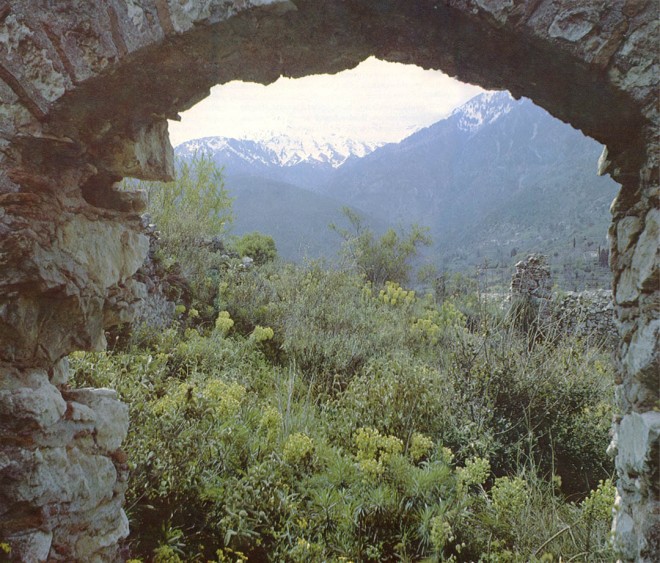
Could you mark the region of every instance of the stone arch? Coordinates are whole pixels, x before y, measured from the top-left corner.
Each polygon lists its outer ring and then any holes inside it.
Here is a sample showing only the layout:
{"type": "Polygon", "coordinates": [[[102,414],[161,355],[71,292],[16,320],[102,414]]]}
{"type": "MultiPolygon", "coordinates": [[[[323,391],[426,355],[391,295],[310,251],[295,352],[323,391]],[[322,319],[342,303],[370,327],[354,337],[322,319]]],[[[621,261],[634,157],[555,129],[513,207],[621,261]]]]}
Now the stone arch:
{"type": "Polygon", "coordinates": [[[292,77],[348,69],[369,56],[442,70],[462,80],[523,95],[607,146],[598,168],[623,186],[612,208],[611,245],[615,307],[621,339],[617,350],[619,416],[612,446],[619,476],[616,530],[623,560],[660,560],[658,480],[658,335],[659,331],[658,202],[657,18],[652,2],[641,0],[594,1],[392,0],[207,0],[187,3],[171,0],[11,1],[0,8],[0,511],[0,537],[7,537],[24,560],[117,560],[117,542],[129,532],[122,505],[127,473],[126,459],[119,447],[128,427],[126,409],[110,390],[73,390],[66,388],[66,355],[73,350],[103,348],[103,328],[126,319],[143,289],[132,277],[148,250],[137,215],[145,207],[140,195],[117,192],[112,186],[124,176],[167,180],[173,171],[166,121],[204,97],[212,85],[238,79],[268,83],[283,75],[292,77]]]}

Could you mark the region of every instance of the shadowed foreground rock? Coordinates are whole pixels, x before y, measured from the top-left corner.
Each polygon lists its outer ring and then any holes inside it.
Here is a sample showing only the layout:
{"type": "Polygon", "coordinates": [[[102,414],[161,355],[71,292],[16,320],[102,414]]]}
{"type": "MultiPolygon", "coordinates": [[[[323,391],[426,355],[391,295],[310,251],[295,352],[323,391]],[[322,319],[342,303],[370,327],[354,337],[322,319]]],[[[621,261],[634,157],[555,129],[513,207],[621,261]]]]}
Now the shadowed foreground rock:
{"type": "Polygon", "coordinates": [[[129,533],[121,507],[126,476],[125,460],[119,446],[126,432],[126,410],[109,390],[68,390],[64,357],[71,351],[103,348],[105,328],[128,319],[134,304],[144,296],[144,287],[132,277],[148,251],[137,214],[145,207],[140,195],[117,192],[114,186],[124,176],[152,179],[170,179],[173,168],[166,120],[205,97],[212,85],[238,79],[270,83],[281,75],[292,77],[348,69],[369,56],[442,70],[463,80],[525,96],[607,146],[599,167],[622,185],[612,209],[611,248],[615,310],[620,338],[617,351],[619,417],[612,449],[616,456],[619,495],[615,526],[622,560],[660,561],[660,535],[658,489],[658,345],[660,299],[658,261],[658,24],[656,3],[642,0],[530,0],[526,1],[456,0],[294,0],[209,0],[188,3],[175,0],[86,1],[13,0],[0,7],[0,534],[11,543],[17,561],[113,561],[120,558],[118,541],[129,533]]]}

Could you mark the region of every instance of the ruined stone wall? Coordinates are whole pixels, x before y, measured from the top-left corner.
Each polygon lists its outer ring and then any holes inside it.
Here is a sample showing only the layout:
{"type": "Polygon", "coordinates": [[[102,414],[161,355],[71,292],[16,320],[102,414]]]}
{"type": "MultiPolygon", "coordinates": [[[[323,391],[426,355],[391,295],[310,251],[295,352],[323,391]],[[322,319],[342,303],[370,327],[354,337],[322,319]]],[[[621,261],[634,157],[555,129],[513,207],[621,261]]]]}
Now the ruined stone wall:
{"type": "Polygon", "coordinates": [[[618,335],[615,323],[612,294],[610,290],[588,290],[580,292],[564,292],[553,296],[553,315],[564,333],[601,342],[609,348],[616,345],[618,335]]]}
{"type": "Polygon", "coordinates": [[[525,96],[609,147],[599,166],[623,186],[612,210],[611,247],[615,309],[620,336],[617,353],[619,417],[612,451],[617,455],[619,506],[616,517],[617,540],[625,560],[660,561],[660,534],[658,492],[658,345],[660,297],[658,263],[658,31],[657,4],[649,0],[418,0],[293,0],[207,0],[183,3],[176,0],[14,0],[0,4],[0,425],[0,535],[9,536],[21,560],[116,560],[116,540],[128,532],[121,507],[125,469],[119,444],[125,432],[125,410],[109,391],[68,391],[61,359],[74,349],[102,349],[104,328],[126,319],[145,289],[132,277],[148,250],[136,216],[144,205],[139,195],[119,193],[112,186],[124,176],[164,180],[172,175],[172,151],[168,141],[166,121],[204,97],[212,85],[238,79],[268,83],[280,77],[344,70],[371,56],[440,69],[463,80],[525,96]],[[119,421],[109,431],[108,417],[119,421]]]}
{"type": "Polygon", "coordinates": [[[509,297],[512,320],[519,323],[526,321],[519,316],[527,310],[527,315],[531,314],[533,318],[526,320],[527,323],[534,322],[546,336],[569,335],[588,339],[608,347],[615,347],[618,335],[615,323],[612,291],[606,290],[588,290],[580,292],[552,292],[553,282],[546,255],[532,254],[517,263],[512,278],[509,297]]]}

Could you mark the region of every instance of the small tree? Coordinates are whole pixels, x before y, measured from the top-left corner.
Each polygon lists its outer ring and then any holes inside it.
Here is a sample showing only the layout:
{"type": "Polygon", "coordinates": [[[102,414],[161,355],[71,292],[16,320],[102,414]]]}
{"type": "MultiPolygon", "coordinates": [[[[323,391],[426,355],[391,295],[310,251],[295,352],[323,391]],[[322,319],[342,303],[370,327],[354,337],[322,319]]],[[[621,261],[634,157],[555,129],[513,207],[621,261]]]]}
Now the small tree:
{"type": "Polygon", "coordinates": [[[244,235],[237,240],[235,244],[236,249],[241,257],[251,257],[258,266],[274,260],[277,255],[277,251],[275,241],[271,236],[265,235],[259,232],[253,232],[244,235]]]}
{"type": "Polygon", "coordinates": [[[162,249],[161,253],[167,261],[178,262],[181,266],[181,271],[186,279],[190,283],[195,300],[207,304],[212,301],[215,283],[210,283],[209,272],[218,258],[203,244],[214,237],[226,235],[232,220],[232,200],[225,188],[222,171],[211,158],[203,155],[196,155],[190,160],[178,160],[176,167],[176,177],[174,181],[166,183],[156,182],[137,182],[137,188],[147,191],[148,199],[148,210],[161,233],[160,245],[162,249]]]}
{"type": "Polygon", "coordinates": [[[232,221],[231,200],[225,187],[222,171],[209,156],[202,154],[193,157],[190,161],[180,160],[177,164],[177,173],[174,181],[167,183],[141,183],[139,187],[146,190],[148,195],[148,209],[167,243],[176,246],[186,246],[197,243],[201,239],[225,235],[232,221]]]}
{"type": "Polygon", "coordinates": [[[410,262],[418,253],[419,246],[428,246],[432,243],[427,229],[413,224],[408,231],[402,230],[398,232],[390,228],[379,239],[370,228],[364,226],[362,216],[345,206],[342,210],[350,223],[350,229],[340,228],[331,223],[330,228],[344,238],[343,253],[357,270],[362,275],[375,286],[381,286],[387,281],[403,284],[408,283],[412,266],[410,262]]]}

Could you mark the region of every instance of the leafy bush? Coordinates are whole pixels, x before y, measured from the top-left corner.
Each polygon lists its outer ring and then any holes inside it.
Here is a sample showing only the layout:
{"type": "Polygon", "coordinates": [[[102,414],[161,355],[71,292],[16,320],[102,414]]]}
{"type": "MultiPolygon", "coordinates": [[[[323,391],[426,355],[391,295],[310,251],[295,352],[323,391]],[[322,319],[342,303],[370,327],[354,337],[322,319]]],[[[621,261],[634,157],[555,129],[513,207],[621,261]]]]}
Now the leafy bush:
{"type": "Polygon", "coordinates": [[[148,209],[167,243],[175,249],[193,251],[199,247],[198,241],[206,237],[218,236],[226,233],[232,221],[231,204],[232,200],[225,189],[222,172],[210,157],[204,154],[194,155],[190,161],[180,159],[176,164],[176,176],[174,181],[166,183],[140,182],[138,187],[147,191],[148,199],[148,209]]]}
{"type": "Polygon", "coordinates": [[[277,251],[274,239],[270,236],[257,232],[245,234],[234,243],[237,250],[241,257],[249,257],[253,259],[255,264],[262,265],[275,259],[277,255],[277,251]]]}
{"type": "Polygon", "coordinates": [[[612,463],[605,453],[612,410],[612,374],[603,353],[585,347],[581,342],[566,338],[560,345],[537,345],[528,350],[526,339],[506,331],[483,338],[471,335],[454,351],[451,368],[451,375],[461,403],[471,406],[473,416],[490,437],[487,451],[497,475],[512,474],[521,464],[533,467],[543,475],[560,474],[564,490],[567,494],[583,494],[609,475],[612,463]]]}
{"type": "Polygon", "coordinates": [[[324,391],[342,390],[369,358],[383,354],[406,338],[406,326],[397,322],[397,313],[364,293],[364,284],[358,279],[344,272],[323,270],[317,263],[308,267],[300,269],[285,267],[279,270],[266,270],[262,276],[259,272],[235,270],[221,288],[220,305],[228,310],[243,334],[250,334],[257,325],[266,325],[274,329],[273,346],[285,354],[283,358],[273,351],[272,358],[293,363],[324,391]]]}
{"type": "Polygon", "coordinates": [[[412,266],[411,261],[416,257],[421,246],[429,246],[431,242],[427,229],[414,224],[409,230],[398,233],[394,229],[390,229],[378,239],[370,228],[364,226],[362,218],[349,208],[344,207],[343,212],[350,224],[350,229],[343,229],[333,224],[329,227],[339,234],[344,241],[343,252],[345,258],[358,274],[370,282],[376,287],[380,287],[388,281],[403,284],[408,282],[412,266]]]}

